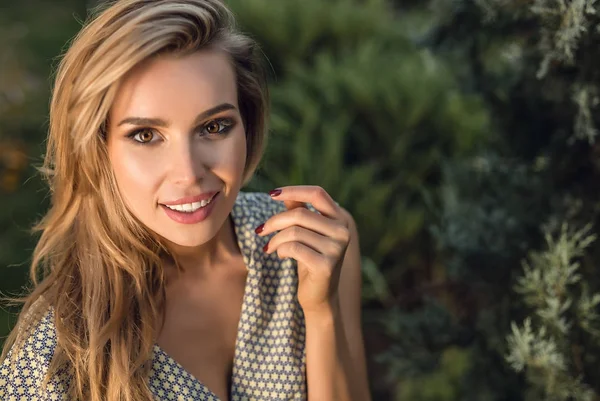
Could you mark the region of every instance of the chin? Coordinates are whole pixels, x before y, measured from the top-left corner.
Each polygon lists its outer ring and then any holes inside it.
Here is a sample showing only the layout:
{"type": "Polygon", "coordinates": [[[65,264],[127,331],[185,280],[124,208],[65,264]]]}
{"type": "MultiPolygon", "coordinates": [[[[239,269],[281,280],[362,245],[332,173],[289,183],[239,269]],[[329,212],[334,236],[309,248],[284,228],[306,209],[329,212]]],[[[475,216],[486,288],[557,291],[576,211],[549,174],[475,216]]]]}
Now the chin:
{"type": "Polygon", "coordinates": [[[200,246],[208,242],[213,238],[216,233],[207,233],[204,235],[194,235],[189,233],[181,232],[176,235],[172,235],[166,234],[161,236],[171,243],[177,246],[181,247],[185,247],[192,248],[200,246]]]}

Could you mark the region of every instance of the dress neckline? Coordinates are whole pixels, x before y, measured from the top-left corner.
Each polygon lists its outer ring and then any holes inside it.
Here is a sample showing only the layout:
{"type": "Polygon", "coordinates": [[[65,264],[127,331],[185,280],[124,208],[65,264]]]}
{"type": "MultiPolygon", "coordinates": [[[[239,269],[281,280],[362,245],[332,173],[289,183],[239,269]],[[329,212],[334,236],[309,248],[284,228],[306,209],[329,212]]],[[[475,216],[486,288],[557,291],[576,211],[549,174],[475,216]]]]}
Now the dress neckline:
{"type": "MultiPolygon", "coordinates": [[[[237,325],[236,337],[234,349],[234,355],[232,363],[231,377],[229,381],[228,391],[230,398],[234,391],[234,384],[233,375],[236,370],[236,365],[239,359],[240,335],[242,324],[245,320],[245,314],[247,309],[246,305],[248,297],[248,286],[253,272],[251,260],[252,251],[248,245],[248,239],[255,233],[248,233],[248,230],[244,228],[243,219],[243,209],[239,204],[242,193],[240,192],[236,198],[235,204],[230,214],[233,225],[233,233],[243,257],[244,263],[248,271],[245,282],[241,308],[240,315],[237,325]]],[[[179,369],[183,375],[188,377],[195,389],[208,396],[210,401],[220,401],[220,398],[213,392],[203,382],[188,371],[175,359],[171,356],[155,342],[154,347],[155,354],[159,359],[164,358],[165,362],[169,363],[179,369]]]]}

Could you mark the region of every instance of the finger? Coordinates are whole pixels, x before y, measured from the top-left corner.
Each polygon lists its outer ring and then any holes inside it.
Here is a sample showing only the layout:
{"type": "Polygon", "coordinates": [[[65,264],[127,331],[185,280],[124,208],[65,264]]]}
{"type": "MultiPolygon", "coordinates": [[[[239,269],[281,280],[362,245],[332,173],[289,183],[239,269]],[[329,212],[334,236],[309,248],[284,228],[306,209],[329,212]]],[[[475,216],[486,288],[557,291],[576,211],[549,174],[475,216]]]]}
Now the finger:
{"type": "Polygon", "coordinates": [[[316,266],[327,265],[328,261],[327,257],[317,252],[313,249],[299,242],[292,241],[283,243],[278,247],[277,253],[280,258],[294,258],[297,262],[302,263],[308,266],[316,266]]]}
{"type": "Polygon", "coordinates": [[[307,208],[307,206],[304,202],[300,202],[293,200],[283,200],[284,204],[288,210],[290,210],[301,207],[303,208],[307,208]]]}
{"type": "Polygon", "coordinates": [[[280,245],[287,242],[299,242],[307,246],[321,254],[336,257],[341,256],[345,251],[345,247],[343,243],[336,242],[336,241],[310,230],[297,226],[292,226],[281,231],[270,239],[264,250],[269,254],[277,251],[280,245]]]}
{"type": "Polygon", "coordinates": [[[296,186],[292,186],[282,187],[270,192],[271,196],[276,200],[309,203],[318,211],[325,216],[337,219],[343,220],[343,216],[339,207],[327,192],[321,186],[305,186],[300,185],[296,186]]]}
{"type": "Polygon", "coordinates": [[[265,223],[258,227],[256,232],[262,237],[276,231],[283,230],[289,227],[296,225],[342,242],[349,241],[350,235],[350,230],[338,220],[334,220],[304,208],[298,208],[279,213],[269,218],[265,223]]]}

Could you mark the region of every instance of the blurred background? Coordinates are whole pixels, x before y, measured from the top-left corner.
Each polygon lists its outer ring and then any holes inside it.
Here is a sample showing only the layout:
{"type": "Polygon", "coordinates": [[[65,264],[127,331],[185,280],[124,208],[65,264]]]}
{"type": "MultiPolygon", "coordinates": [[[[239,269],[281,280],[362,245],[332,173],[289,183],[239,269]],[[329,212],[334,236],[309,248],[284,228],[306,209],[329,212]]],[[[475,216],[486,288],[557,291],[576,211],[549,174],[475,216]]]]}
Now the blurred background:
{"type": "MultiPolygon", "coordinates": [[[[600,400],[600,292],[598,231],[600,152],[598,143],[600,90],[600,2],[584,0],[228,0],[243,30],[258,39],[270,63],[272,100],[271,135],[262,167],[246,190],[267,191],[279,185],[312,184],[323,186],[357,220],[361,238],[363,278],[363,322],[373,400],[407,401],[600,400]]],[[[95,2],[80,0],[0,0],[0,292],[11,295],[26,285],[30,256],[36,241],[28,230],[48,207],[47,190],[35,169],[43,159],[53,67],[95,2]]],[[[0,309],[0,338],[12,328],[16,310],[0,309]]]]}

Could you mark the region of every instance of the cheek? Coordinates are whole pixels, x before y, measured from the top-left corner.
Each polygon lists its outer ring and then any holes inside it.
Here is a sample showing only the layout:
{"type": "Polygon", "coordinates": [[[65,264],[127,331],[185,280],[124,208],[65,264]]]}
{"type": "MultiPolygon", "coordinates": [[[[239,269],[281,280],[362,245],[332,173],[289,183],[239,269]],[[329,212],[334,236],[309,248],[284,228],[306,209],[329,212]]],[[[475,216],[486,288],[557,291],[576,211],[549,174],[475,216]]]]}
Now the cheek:
{"type": "Polygon", "coordinates": [[[228,181],[235,180],[239,180],[244,170],[247,155],[246,154],[246,145],[245,134],[243,130],[240,132],[236,132],[234,136],[230,140],[224,141],[216,146],[211,150],[213,162],[212,167],[214,171],[218,175],[227,176],[228,181]]]}
{"type": "Polygon", "coordinates": [[[139,202],[140,199],[148,200],[151,195],[152,191],[156,188],[158,180],[158,166],[155,159],[150,156],[148,151],[145,155],[134,151],[121,149],[114,149],[111,155],[111,160],[115,176],[121,193],[130,208],[136,205],[134,211],[146,203],[139,202]]]}
{"type": "Polygon", "coordinates": [[[242,173],[244,169],[247,157],[246,141],[245,130],[241,129],[236,141],[231,152],[231,154],[234,159],[232,163],[237,172],[242,173]]]}

